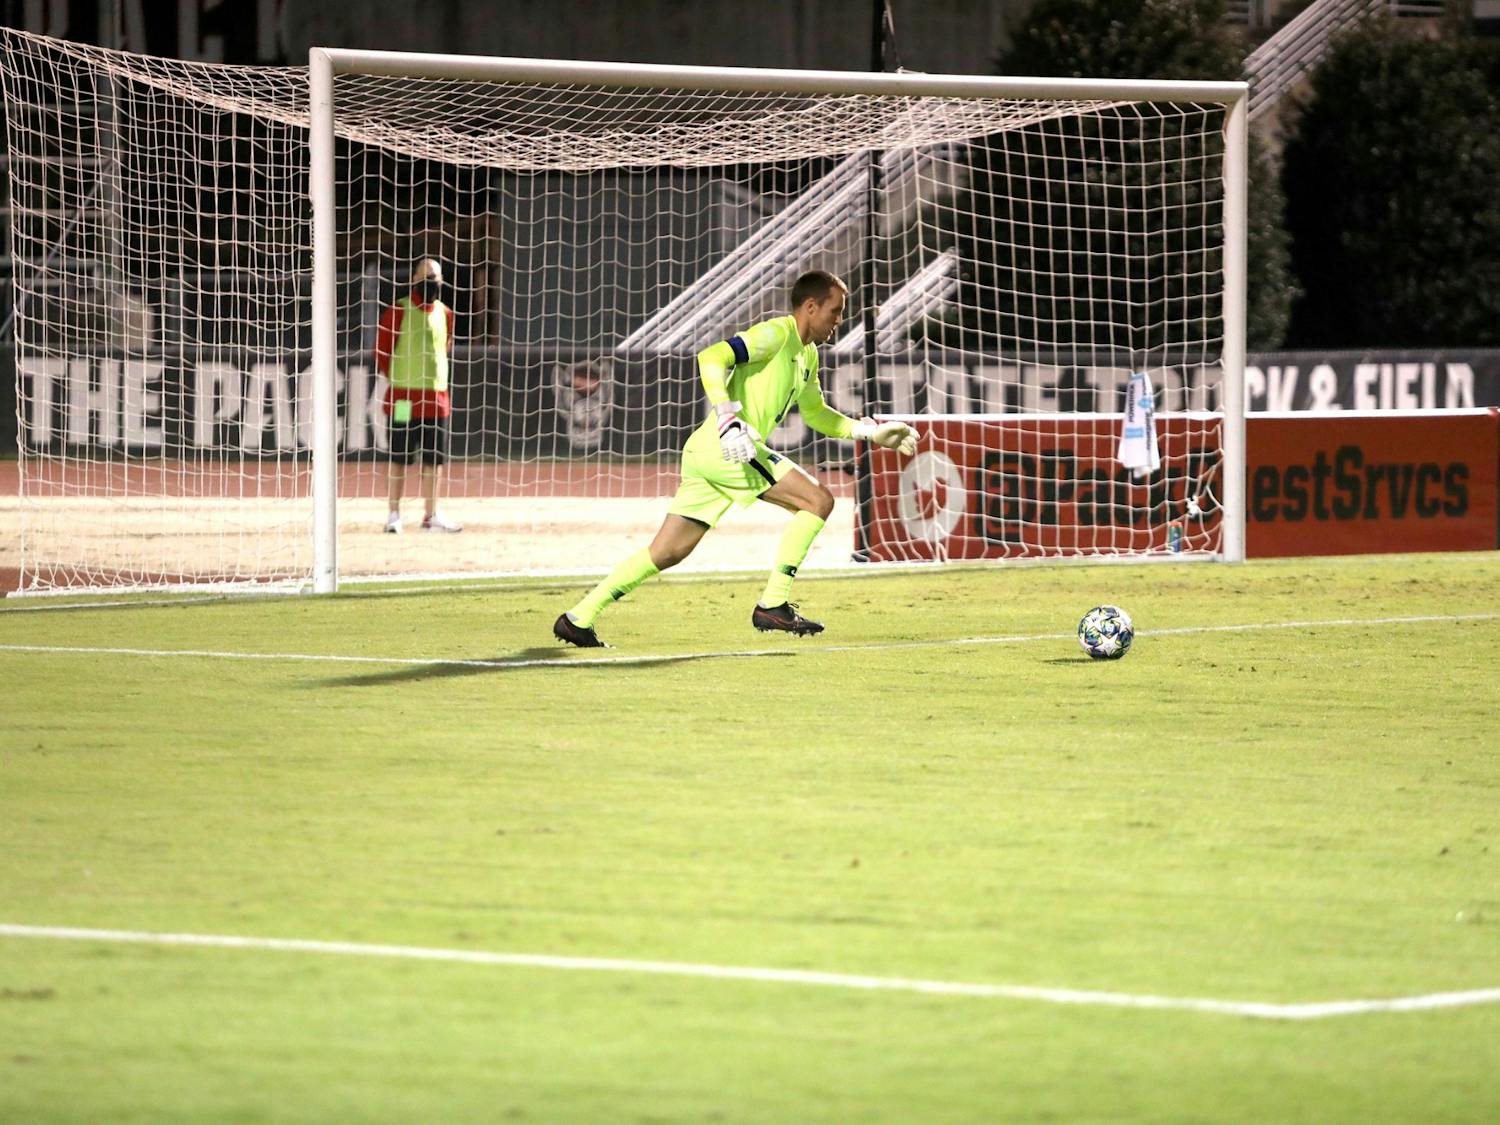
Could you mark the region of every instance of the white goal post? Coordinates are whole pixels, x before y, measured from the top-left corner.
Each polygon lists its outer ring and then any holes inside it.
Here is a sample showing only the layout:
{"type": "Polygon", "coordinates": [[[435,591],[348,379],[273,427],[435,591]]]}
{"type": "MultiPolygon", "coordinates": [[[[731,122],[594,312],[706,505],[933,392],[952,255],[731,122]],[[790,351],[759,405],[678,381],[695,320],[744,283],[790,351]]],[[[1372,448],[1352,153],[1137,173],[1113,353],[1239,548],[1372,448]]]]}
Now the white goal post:
{"type": "MultiPolygon", "coordinates": [[[[342,580],[492,573],[599,573],[654,529],[675,486],[675,453],[704,411],[694,351],[784,309],[787,284],[806,268],[830,268],[852,281],[851,318],[820,360],[824,394],[845,413],[909,417],[923,437],[913,460],[815,436],[793,416],[769,441],[834,486],[841,509],[820,539],[821,563],[1038,559],[1244,559],[1246,85],[685,67],[314,49],[304,70],[175,63],[3,31],[18,400],[22,580],[30,590],[248,583],[334,592],[342,580]],[[381,318],[423,257],[443,261],[456,318],[450,451],[440,495],[467,527],[456,536],[384,535],[388,437],[374,347],[381,318]],[[1162,468],[1136,477],[1116,462],[1125,388],[1137,372],[1154,380],[1162,468]],[[92,331],[129,294],[157,327],[92,331]]],[[[700,567],[762,570],[773,540],[735,535],[732,515],[700,567]]],[[[415,467],[402,503],[420,509],[415,467]]]]}

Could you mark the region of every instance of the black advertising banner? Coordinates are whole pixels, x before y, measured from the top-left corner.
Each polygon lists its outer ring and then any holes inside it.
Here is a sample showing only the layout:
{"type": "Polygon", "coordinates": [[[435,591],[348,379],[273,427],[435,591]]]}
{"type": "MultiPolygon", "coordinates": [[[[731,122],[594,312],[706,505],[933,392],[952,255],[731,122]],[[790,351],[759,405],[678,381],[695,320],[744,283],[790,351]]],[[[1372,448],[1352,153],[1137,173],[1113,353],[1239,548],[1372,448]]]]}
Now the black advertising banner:
{"type": "MultiPolygon", "coordinates": [[[[30,449],[84,454],[91,448],[139,455],[285,457],[307,449],[310,432],[310,356],[279,357],[181,352],[83,359],[31,358],[16,371],[12,349],[0,347],[0,456],[14,456],[22,432],[30,449]]],[[[522,461],[540,458],[673,456],[706,408],[691,358],[627,359],[603,354],[519,355],[496,349],[459,349],[452,364],[454,456],[522,461]]],[[[1246,371],[1246,402],[1252,411],[1426,410],[1440,408],[1500,406],[1500,350],[1443,352],[1265,353],[1251,356],[1246,371]]],[[[880,365],[873,402],[865,402],[864,372],[859,364],[833,364],[821,373],[826,395],[845,413],[994,415],[1116,410],[1129,371],[1118,367],[1071,367],[946,356],[880,365]]],[[[345,355],[339,369],[339,437],[345,457],[382,457],[389,446],[382,401],[385,385],[365,356],[345,355]]],[[[1218,371],[1201,369],[1152,369],[1160,411],[1216,409],[1218,371]]],[[[777,436],[777,446],[815,459],[828,448],[793,415],[777,436]]]]}
{"type": "MultiPolygon", "coordinates": [[[[276,458],[307,451],[312,431],[310,356],[281,360],[213,354],[180,353],[153,357],[82,359],[47,358],[22,361],[18,374],[23,400],[19,427],[28,449],[82,454],[91,449],[121,450],[140,457],[218,455],[276,458]]],[[[510,364],[502,353],[476,351],[455,355],[450,374],[453,409],[453,455],[460,458],[530,459],[596,455],[641,456],[679,447],[701,416],[702,404],[679,392],[681,360],[629,364],[590,359],[510,364]]],[[[342,359],[337,377],[338,439],[344,456],[359,458],[382,457],[389,449],[388,423],[383,407],[386,383],[365,360],[342,359]]],[[[16,450],[15,411],[11,409],[10,453],[16,450]]]]}
{"type": "Polygon", "coordinates": [[[1308,353],[1280,352],[1251,354],[1246,367],[1247,410],[1254,411],[1422,410],[1500,406],[1500,349],[1459,351],[1349,351],[1308,353]]]}

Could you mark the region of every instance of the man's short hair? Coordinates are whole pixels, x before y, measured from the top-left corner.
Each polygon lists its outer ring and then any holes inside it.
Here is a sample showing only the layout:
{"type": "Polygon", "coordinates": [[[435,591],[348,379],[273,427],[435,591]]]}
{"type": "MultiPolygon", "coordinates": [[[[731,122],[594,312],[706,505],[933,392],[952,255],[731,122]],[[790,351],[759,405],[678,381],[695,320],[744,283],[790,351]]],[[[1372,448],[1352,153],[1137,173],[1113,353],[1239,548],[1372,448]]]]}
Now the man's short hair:
{"type": "Polygon", "coordinates": [[[849,289],[848,285],[834,273],[826,270],[811,270],[799,276],[792,287],[790,296],[791,308],[795,310],[800,308],[805,301],[811,298],[822,304],[833,290],[838,289],[847,293],[849,289]]]}

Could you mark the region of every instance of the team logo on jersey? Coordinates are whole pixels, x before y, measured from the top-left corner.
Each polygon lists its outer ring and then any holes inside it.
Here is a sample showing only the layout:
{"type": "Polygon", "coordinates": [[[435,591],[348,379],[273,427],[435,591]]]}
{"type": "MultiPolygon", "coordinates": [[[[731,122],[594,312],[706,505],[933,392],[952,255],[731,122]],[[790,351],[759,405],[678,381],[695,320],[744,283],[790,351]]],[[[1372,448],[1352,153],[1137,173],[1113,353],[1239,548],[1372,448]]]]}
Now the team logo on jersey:
{"type": "Polygon", "coordinates": [[[959,466],[943,454],[929,451],[917,454],[901,472],[898,502],[898,514],[908,534],[914,539],[935,543],[948,537],[960,521],[967,506],[967,492],[959,466]]]}

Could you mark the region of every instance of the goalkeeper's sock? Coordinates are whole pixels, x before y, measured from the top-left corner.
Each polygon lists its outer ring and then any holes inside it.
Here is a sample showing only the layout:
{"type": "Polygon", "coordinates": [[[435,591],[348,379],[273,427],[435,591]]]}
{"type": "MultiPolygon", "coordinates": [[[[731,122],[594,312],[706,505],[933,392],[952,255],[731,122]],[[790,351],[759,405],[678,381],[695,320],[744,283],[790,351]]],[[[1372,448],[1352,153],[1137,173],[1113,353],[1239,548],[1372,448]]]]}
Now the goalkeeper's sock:
{"type": "Polygon", "coordinates": [[[796,573],[806,556],[813,541],[825,525],[825,521],[808,511],[800,511],[795,514],[780,541],[773,570],[759,602],[761,606],[771,608],[787,602],[796,573]]]}
{"type": "Polygon", "coordinates": [[[625,596],[648,579],[659,573],[659,569],[652,561],[648,549],[643,548],[617,565],[612,572],[575,606],[566,613],[575,624],[589,629],[608,605],[625,596]]]}

